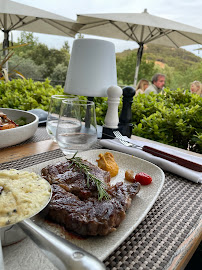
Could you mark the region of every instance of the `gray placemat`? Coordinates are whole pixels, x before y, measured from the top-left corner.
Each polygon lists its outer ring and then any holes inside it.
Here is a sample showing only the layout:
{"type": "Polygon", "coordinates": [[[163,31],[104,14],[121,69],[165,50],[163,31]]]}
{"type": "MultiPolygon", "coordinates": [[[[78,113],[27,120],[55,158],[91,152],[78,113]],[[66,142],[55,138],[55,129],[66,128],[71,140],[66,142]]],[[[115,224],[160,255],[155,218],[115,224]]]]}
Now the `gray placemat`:
{"type": "Polygon", "coordinates": [[[34,135],[34,136],[31,137],[31,138],[24,142],[24,143],[35,142],[46,140],[50,139],[50,137],[47,132],[46,129],[46,127],[44,126],[39,126],[37,130],[34,135]]]}
{"type": "MultiPolygon", "coordinates": [[[[202,188],[200,184],[196,184],[169,173],[165,173],[166,178],[164,186],[158,199],[143,221],[134,231],[104,262],[107,269],[114,270],[118,269],[125,270],[133,269],[136,270],[166,269],[167,267],[172,261],[178,248],[188,234],[189,235],[201,218],[202,208],[201,210],[202,198],[202,188]]],[[[20,169],[63,156],[60,149],[28,157],[27,157],[14,161],[0,164],[0,169],[6,169],[11,168],[20,169]]]]}

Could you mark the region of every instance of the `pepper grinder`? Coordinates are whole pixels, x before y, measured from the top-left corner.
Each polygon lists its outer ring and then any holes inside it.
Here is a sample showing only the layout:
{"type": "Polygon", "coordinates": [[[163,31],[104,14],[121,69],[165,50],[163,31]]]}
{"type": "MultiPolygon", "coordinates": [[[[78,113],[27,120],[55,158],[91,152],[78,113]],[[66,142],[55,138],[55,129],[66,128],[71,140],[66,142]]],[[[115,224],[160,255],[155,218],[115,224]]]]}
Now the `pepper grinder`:
{"type": "Polygon", "coordinates": [[[103,139],[113,138],[115,137],[113,133],[113,131],[118,130],[119,117],[118,114],[118,108],[120,101],[120,97],[122,94],[122,89],[118,86],[112,86],[107,89],[108,100],[108,107],[107,112],[105,118],[105,124],[103,125],[102,138],[103,139]]]}
{"type": "Polygon", "coordinates": [[[119,120],[118,129],[121,133],[121,134],[130,138],[132,134],[132,126],[133,128],[132,119],[132,113],[131,108],[133,100],[133,96],[135,95],[136,90],[132,87],[126,86],[128,87],[123,88],[123,104],[122,109],[119,120]]]}

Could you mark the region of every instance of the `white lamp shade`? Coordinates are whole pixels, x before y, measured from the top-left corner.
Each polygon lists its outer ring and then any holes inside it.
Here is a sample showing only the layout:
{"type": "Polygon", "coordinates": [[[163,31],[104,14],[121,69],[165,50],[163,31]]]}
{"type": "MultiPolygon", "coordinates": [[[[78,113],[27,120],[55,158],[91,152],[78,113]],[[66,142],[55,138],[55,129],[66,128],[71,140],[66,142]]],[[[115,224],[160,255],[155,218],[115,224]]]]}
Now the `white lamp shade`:
{"type": "Polygon", "coordinates": [[[116,57],[115,52],[115,47],[113,43],[108,41],[101,40],[95,39],[76,39],[73,44],[65,85],[64,90],[65,94],[66,93],[91,97],[107,97],[107,88],[113,85],[117,85],[116,57]]]}

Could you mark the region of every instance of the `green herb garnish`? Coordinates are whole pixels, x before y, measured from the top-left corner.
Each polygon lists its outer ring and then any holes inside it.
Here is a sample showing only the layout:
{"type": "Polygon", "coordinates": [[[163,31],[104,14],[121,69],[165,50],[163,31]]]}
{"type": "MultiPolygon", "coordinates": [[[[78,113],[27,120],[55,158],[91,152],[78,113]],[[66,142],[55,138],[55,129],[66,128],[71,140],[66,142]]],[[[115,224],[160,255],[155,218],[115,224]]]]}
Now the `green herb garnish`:
{"type": "Polygon", "coordinates": [[[20,126],[26,125],[27,123],[27,121],[25,117],[20,117],[19,119],[15,120],[15,123],[19,125],[20,126]]]}
{"type": "Polygon", "coordinates": [[[87,187],[89,187],[89,182],[90,180],[94,182],[96,185],[98,192],[98,200],[102,200],[103,198],[107,200],[111,198],[109,194],[107,192],[105,188],[107,187],[106,183],[105,183],[96,177],[95,175],[91,174],[89,166],[83,163],[83,161],[80,157],[76,157],[77,152],[76,152],[73,157],[69,159],[72,163],[69,167],[69,168],[73,166],[74,165],[82,172],[86,175],[87,183],[87,187]]]}

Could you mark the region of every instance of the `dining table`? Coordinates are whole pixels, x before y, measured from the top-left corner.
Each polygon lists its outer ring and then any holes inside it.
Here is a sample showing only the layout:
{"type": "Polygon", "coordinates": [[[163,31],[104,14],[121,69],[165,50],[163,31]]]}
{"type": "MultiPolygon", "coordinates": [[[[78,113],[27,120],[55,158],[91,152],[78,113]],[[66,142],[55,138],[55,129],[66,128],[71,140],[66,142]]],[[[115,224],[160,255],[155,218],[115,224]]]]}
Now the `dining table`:
{"type": "MultiPolygon", "coordinates": [[[[164,170],[165,180],[163,187],[157,199],[143,220],[121,244],[103,261],[106,269],[113,270],[121,269],[122,270],[180,270],[184,269],[199,245],[202,238],[202,220],[201,216],[202,208],[202,185],[188,180],[182,177],[164,170]]],[[[46,131],[46,127],[43,125],[38,127],[37,131],[31,138],[20,144],[0,149],[0,170],[7,169],[22,169],[48,161],[64,156],[57,143],[52,141],[49,137],[46,131]]],[[[5,270],[41,270],[55,270],[57,269],[31,240],[27,236],[24,239],[16,243],[3,247],[3,254],[5,270]]],[[[178,151],[189,153],[190,155],[202,157],[200,154],[177,148],[178,151]]],[[[132,138],[145,142],[150,140],[132,135],[132,138]]],[[[92,147],[96,149],[102,148],[99,141],[92,147]]],[[[157,146],[162,144],[153,141],[157,146]]],[[[168,146],[174,149],[176,147],[168,146]]]]}

